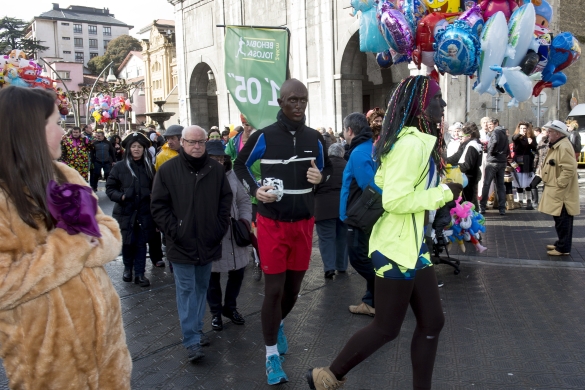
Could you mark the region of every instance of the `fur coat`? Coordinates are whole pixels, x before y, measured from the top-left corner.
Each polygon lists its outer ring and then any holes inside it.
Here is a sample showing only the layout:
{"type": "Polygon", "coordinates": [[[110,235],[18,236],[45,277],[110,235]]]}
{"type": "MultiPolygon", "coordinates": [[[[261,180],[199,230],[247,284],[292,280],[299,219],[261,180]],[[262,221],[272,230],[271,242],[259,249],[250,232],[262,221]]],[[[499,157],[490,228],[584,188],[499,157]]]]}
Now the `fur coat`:
{"type": "MultiPolygon", "coordinates": [[[[97,247],[92,247],[87,239],[80,234],[70,235],[63,229],[46,230],[42,221],[38,230],[32,228],[22,221],[13,205],[0,190],[0,354],[12,389],[129,389],[132,364],[122,323],[120,300],[103,265],[120,255],[121,237],[117,222],[99,209],[96,216],[102,236],[97,247]]],[[[74,170],[61,163],[57,163],[69,183],[87,185],[83,178],[74,170]]]]}

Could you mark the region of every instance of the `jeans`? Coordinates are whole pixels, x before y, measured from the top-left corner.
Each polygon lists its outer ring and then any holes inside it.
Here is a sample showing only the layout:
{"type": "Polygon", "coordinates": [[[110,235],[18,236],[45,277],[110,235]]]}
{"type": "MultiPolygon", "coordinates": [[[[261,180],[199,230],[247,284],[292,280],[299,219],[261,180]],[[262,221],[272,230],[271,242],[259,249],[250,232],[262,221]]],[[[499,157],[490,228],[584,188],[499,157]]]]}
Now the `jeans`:
{"type": "Polygon", "coordinates": [[[103,168],[104,174],[104,180],[107,181],[112,165],[110,162],[101,162],[95,161],[92,165],[93,167],[91,171],[90,181],[90,185],[92,189],[97,190],[98,183],[98,179],[100,176],[103,168]]]}
{"type": "Polygon", "coordinates": [[[367,282],[366,291],[365,295],[362,297],[362,301],[370,306],[375,307],[374,302],[374,293],[375,277],[376,277],[373,264],[368,253],[370,235],[356,227],[348,226],[347,233],[347,242],[349,258],[349,261],[352,266],[367,282]]]}
{"type": "Polygon", "coordinates": [[[572,241],[573,227],[574,217],[568,214],[566,207],[563,205],[561,213],[559,216],[554,216],[555,225],[555,229],[557,233],[558,239],[555,243],[556,250],[562,253],[570,253],[572,245],[572,241]]]}
{"type": "Polygon", "coordinates": [[[221,274],[220,272],[211,272],[211,276],[207,293],[207,300],[212,315],[221,315],[223,307],[231,312],[237,308],[237,300],[243,280],[244,276],[245,267],[240,269],[228,271],[228,278],[225,292],[224,303],[222,307],[222,291],[220,282],[221,274]]]}
{"type": "Polygon", "coordinates": [[[505,210],[505,202],[506,200],[505,195],[504,176],[506,165],[506,163],[487,163],[485,167],[485,176],[483,188],[482,193],[482,198],[480,204],[482,208],[486,209],[487,202],[489,195],[489,189],[492,181],[495,177],[496,190],[498,198],[498,204],[500,210],[505,210]]]}
{"type": "Polygon", "coordinates": [[[188,347],[198,344],[201,336],[206,305],[206,299],[212,267],[212,263],[201,266],[179,263],[173,263],[177,303],[178,311],[183,338],[183,346],[188,347]]]}
{"type": "Polygon", "coordinates": [[[148,232],[140,228],[140,227],[136,222],[132,235],[132,239],[130,244],[124,244],[122,247],[123,262],[125,267],[134,268],[135,275],[144,274],[145,270],[146,256],[147,249],[146,245],[148,240],[148,232]]]}
{"type": "Polygon", "coordinates": [[[335,270],[342,271],[346,271],[348,263],[348,258],[346,242],[347,226],[338,218],[316,221],[316,228],[319,240],[319,246],[324,268],[324,272],[335,270]]]}

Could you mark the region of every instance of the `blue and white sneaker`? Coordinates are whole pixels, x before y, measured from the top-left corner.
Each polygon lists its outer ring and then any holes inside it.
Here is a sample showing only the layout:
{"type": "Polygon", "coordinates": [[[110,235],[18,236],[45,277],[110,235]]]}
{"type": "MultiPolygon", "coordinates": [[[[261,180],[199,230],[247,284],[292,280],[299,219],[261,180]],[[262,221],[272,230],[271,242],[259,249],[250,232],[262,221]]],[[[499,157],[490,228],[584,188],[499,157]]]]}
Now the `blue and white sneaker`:
{"type": "Polygon", "coordinates": [[[266,367],[267,383],[270,385],[275,385],[288,382],[288,378],[282,368],[282,364],[283,358],[277,355],[270,355],[267,359],[266,363],[266,367]]]}
{"type": "Polygon", "coordinates": [[[288,344],[286,336],[284,333],[283,325],[282,323],[279,327],[277,339],[277,348],[280,355],[285,355],[288,351],[288,344]]]}

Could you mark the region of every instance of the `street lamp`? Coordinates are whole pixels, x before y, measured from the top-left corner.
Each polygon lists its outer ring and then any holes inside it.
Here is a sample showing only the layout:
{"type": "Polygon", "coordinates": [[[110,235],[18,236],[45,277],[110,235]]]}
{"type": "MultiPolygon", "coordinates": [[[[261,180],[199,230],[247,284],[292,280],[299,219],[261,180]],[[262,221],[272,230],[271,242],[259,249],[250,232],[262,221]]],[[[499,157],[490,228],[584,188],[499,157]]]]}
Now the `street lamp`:
{"type": "Polygon", "coordinates": [[[113,72],[113,68],[111,66],[109,70],[109,75],[107,76],[106,81],[109,83],[114,83],[118,80],[117,79],[113,72]]]}

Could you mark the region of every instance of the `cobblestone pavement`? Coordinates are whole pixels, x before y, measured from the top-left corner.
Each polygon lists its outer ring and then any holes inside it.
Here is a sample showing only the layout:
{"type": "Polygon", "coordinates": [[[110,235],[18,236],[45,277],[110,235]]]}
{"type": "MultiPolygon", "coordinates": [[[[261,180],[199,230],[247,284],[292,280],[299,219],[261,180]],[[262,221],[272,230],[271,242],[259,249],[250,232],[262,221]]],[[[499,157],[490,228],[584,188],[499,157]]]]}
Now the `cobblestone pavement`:
{"type": "MultiPolygon", "coordinates": [[[[441,337],[434,372],[433,389],[585,389],[585,312],[583,252],[566,261],[532,256],[555,235],[546,218],[535,212],[510,212],[505,220],[488,212],[488,233],[484,236],[489,256],[457,256],[462,260],[461,273],[455,276],[448,266],[436,266],[438,277],[445,282],[441,295],[446,321],[441,337]]],[[[174,282],[168,268],[158,269],[147,266],[147,275],[153,284],[148,290],[122,281],[122,260],[118,258],[106,267],[121,298],[127,340],[134,364],[132,383],[133,389],[268,389],[264,369],[265,352],[260,329],[260,310],[263,297],[263,281],[254,282],[251,269],[247,270],[238,305],[247,322],[244,326],[236,326],[224,318],[224,330],[218,333],[211,330],[209,313],[205,319],[204,331],[211,337],[211,346],[205,349],[206,357],[197,365],[189,363],[182,345],[176,307],[174,282]]],[[[304,281],[297,305],[284,322],[290,348],[283,365],[291,382],[278,387],[282,389],[308,389],[303,375],[309,367],[329,364],[352,334],[370,322],[372,318],[350,314],[346,306],[358,303],[365,289],[364,280],[350,268],[348,273],[336,276],[334,280],[325,281],[318,249],[314,245],[311,266],[304,281]]],[[[410,340],[416,322],[410,310],[399,337],[379,350],[350,373],[346,387],[351,390],[412,388],[409,354],[410,340]]],[[[582,245],[584,217],[575,219],[576,242],[582,245]]],[[[111,206],[100,191],[100,203],[105,212],[111,211],[111,206]]],[[[2,379],[0,389],[7,388],[7,380],[2,379]]]]}

